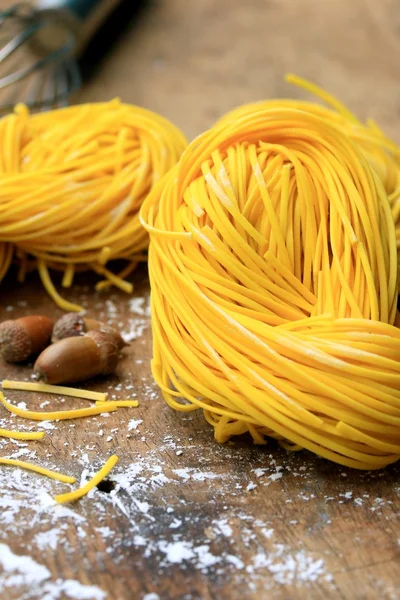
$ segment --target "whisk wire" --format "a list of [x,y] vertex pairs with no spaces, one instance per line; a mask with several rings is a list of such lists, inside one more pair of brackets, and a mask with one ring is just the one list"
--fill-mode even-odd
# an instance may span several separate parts
[[16,102],[21,101],[27,104],[32,110],[53,108],[66,105],[69,96],[80,86],[81,82],[78,66],[74,54],[76,47],[76,38],[73,31],[67,28],[63,29],[63,36],[61,45],[42,54],[37,49],[36,41],[43,29],[54,24],[50,17],[26,3],[21,2],[0,13],[0,89],[2,93],[0,97],[0,114],[11,111]]

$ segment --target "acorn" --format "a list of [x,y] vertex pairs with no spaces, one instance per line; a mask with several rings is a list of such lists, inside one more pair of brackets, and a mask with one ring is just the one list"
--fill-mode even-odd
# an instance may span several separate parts
[[114,372],[120,357],[119,335],[114,332],[106,332],[99,329],[90,331],[84,335],[65,338],[56,342],[44,350],[37,359],[34,366],[34,372],[37,379],[49,384],[64,384],[84,381],[98,375],[107,375]]
[[4,360],[11,363],[17,363],[25,361],[30,357],[39,353],[50,344],[54,321],[46,316],[40,315],[31,315],[12,320],[3,321],[0,325],[0,353]]
[[65,338],[79,336],[83,335],[89,331],[100,330],[113,335],[116,336],[115,338],[119,345],[120,349],[127,345],[124,341],[120,334],[111,327],[97,320],[85,317],[81,314],[77,313],[66,313],[56,321],[53,328],[52,337],[52,341],[53,343]]

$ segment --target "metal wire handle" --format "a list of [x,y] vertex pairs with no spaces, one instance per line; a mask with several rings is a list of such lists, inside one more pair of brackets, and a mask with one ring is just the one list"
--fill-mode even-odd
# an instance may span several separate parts
[[111,11],[120,3],[120,0],[37,0],[35,7],[36,10],[42,17],[69,28],[74,34],[76,38],[76,52],[79,53]]
[[[0,48],[0,90],[6,90],[6,97],[0,99],[0,114],[11,110],[15,102],[22,100],[32,108],[46,108],[64,105],[71,94],[80,86],[81,80],[76,59],[110,12],[119,4],[121,0],[39,0],[33,5],[21,2],[0,13],[0,38],[15,25],[17,29],[15,35],[8,38],[4,46]],[[19,60],[19,56],[27,56],[27,50],[31,60]]]

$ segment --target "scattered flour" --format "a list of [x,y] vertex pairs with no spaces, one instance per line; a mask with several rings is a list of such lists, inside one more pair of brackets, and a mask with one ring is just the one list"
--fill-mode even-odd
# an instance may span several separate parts
[[257,488],[257,486],[254,482],[250,482],[246,487],[246,490],[249,491],[253,490]]
[[165,554],[166,561],[170,563],[180,563],[186,560],[192,559],[195,555],[193,549],[193,545],[189,542],[184,541],[174,542],[169,542],[162,540],[164,541],[159,542],[158,547],[161,552]]
[[55,426],[54,422],[46,421],[40,421],[36,423],[36,425],[38,428],[42,428],[46,430],[55,430],[56,428],[56,424]]
[[141,297],[134,297],[129,300],[129,306],[130,312],[140,315],[150,317],[150,307],[149,303],[145,298]]
[[182,524],[182,521],[183,520],[174,518],[174,519],[170,525],[170,529],[175,529],[180,528]]
[[124,341],[128,343],[133,341],[141,337],[143,333],[149,324],[147,319],[136,318],[134,319],[129,318],[127,324],[123,330],[121,331],[121,335]]
[[72,600],[103,600],[107,598],[107,594],[97,586],[87,585],[83,585],[75,580],[61,580],[59,579],[54,582],[46,583],[43,588],[43,595],[40,600],[61,600],[66,597]]
[[7,581],[7,587],[11,587],[26,586],[38,584],[50,578],[51,574],[47,568],[34,561],[32,557],[14,554],[8,546],[4,544],[0,544],[0,564],[4,570],[4,571],[12,574]]
[[221,534],[226,537],[231,537],[233,533],[232,527],[228,524],[228,519],[224,518],[226,519],[215,520],[212,524],[215,530],[219,532]]
[[245,565],[243,561],[237,557],[238,556],[227,554],[229,555],[226,555],[225,559],[227,563],[232,565],[235,568],[239,570],[243,570],[245,567]]
[[54,581],[49,581],[51,578],[51,573],[46,567],[33,560],[30,556],[15,554],[6,544],[0,544],[0,565],[7,576],[0,577],[0,592],[4,592],[7,588],[15,590],[19,588],[29,588],[28,592],[22,592],[21,600],[27,599],[40,593],[41,600],[58,600],[65,597],[74,600],[103,600],[107,597],[106,593],[96,586],[92,586],[84,585],[77,581],[69,579],[67,580],[58,579]]
[[112,300],[108,299],[105,303],[105,311],[108,318],[112,319],[118,316],[118,308],[117,306]]
[[110,527],[106,526],[102,527],[100,527],[96,528],[96,530],[104,539],[111,538],[112,538],[114,533],[112,529]]
[[138,426],[142,423],[143,423],[143,419],[131,419],[128,424],[128,431],[137,430]]
[[213,555],[210,551],[210,546],[206,544],[195,546],[192,542],[186,541],[169,542],[163,541],[158,542],[158,549],[165,554],[165,562],[172,564],[179,564],[185,561],[191,561],[191,565],[200,570],[204,571],[222,561],[221,557]]
[[216,473],[210,472],[199,471],[195,469],[191,468],[183,468],[181,469],[173,469],[173,473],[185,481],[192,480],[202,482],[202,481],[216,479],[220,477],[220,475]]
[[48,548],[53,549],[51,550],[56,550],[59,539],[61,533],[61,529],[54,528],[47,531],[38,533],[34,536],[33,540],[36,545],[40,550],[44,550]]
[[268,554],[261,552],[252,558],[252,564],[246,568],[247,572],[251,574],[260,569],[267,569],[273,577],[274,582],[283,585],[292,585],[302,583],[308,583],[317,581],[322,578],[326,581],[331,581],[331,576],[326,573],[324,562],[322,559],[315,559],[303,550],[297,552],[293,554],[288,552],[287,547],[281,544],[274,544],[274,551]]

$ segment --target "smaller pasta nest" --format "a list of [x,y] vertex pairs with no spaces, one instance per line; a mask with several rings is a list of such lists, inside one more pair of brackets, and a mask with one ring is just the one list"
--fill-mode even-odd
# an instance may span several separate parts
[[[26,107],[18,105],[13,113],[0,120],[0,137],[2,144],[0,155],[0,277],[4,277],[14,255],[20,266],[19,280],[23,280],[26,271],[37,266],[47,288],[56,300],[61,301],[48,279],[48,267],[64,271],[63,284],[67,287],[71,284],[75,270],[93,269],[106,279],[100,287],[113,283],[130,292],[132,286],[123,280],[139,261],[146,259],[148,237],[139,220],[139,211],[142,203],[155,184],[178,160],[186,145],[186,141],[180,131],[164,118],[147,110],[114,100],[106,103],[87,104],[30,115]],[[117,259],[126,261],[126,267],[118,277],[106,268],[106,263]]]
[[331,103],[336,110],[301,101],[281,100],[258,103],[236,109],[188,146],[178,164],[150,194],[142,207],[141,218],[150,235],[149,268],[152,293],[153,374],[169,405],[180,412],[202,408],[219,442],[249,431],[256,443],[265,443],[265,436],[275,437],[288,449],[305,448],[334,462],[361,469],[380,468],[400,458],[400,330],[395,325],[397,312],[400,174],[398,148],[373,125],[363,126],[342,105],[313,86],[307,86]]

